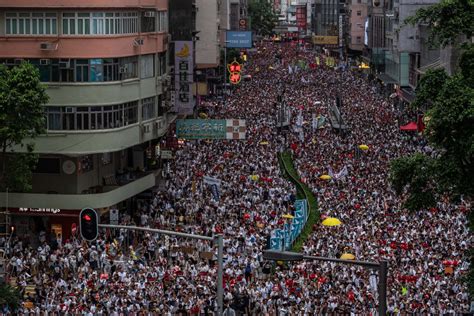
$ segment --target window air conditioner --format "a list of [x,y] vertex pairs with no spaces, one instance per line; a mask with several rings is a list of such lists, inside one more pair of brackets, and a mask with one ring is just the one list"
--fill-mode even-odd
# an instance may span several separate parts
[[155,17],[155,11],[147,11],[145,12],[144,13],[144,17]]
[[57,44],[56,44],[45,42],[41,43],[40,44],[40,49],[43,50],[56,50],[57,48]]
[[49,65],[50,63],[50,59],[40,59],[40,65]]
[[63,69],[67,69],[71,68],[70,63],[70,61],[68,60],[66,61],[60,61],[59,64],[59,68]]
[[125,66],[123,66],[119,68],[119,73],[127,73],[128,71],[127,67]]
[[135,46],[140,46],[144,44],[144,40],[141,38],[135,38],[133,44]]

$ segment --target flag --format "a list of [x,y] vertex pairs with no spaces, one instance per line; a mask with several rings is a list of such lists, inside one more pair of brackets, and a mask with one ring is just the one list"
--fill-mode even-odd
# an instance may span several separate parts
[[319,65],[320,65],[320,58],[318,57],[316,57],[316,64]]
[[328,175],[331,176],[332,179],[334,176],[334,172],[331,166],[328,166]]
[[289,74],[292,74],[293,73],[293,69],[292,69],[291,65],[288,65],[288,70]]
[[344,166],[344,167],[341,171],[334,175],[334,178],[337,179],[341,179],[348,175],[348,171],[347,166]]
[[219,194],[219,190],[217,185],[215,184],[213,184],[209,187],[211,188],[211,192],[215,201],[218,201],[220,196]]

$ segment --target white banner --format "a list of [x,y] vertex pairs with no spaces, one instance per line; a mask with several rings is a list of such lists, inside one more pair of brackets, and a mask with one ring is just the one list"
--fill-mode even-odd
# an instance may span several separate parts
[[193,114],[193,110],[194,106],[192,90],[193,78],[193,71],[194,67],[193,62],[193,41],[176,41],[175,44],[175,105],[178,114],[188,115]]
[[211,177],[207,176],[204,176],[203,178],[203,182],[210,185],[217,185],[218,187],[220,186],[222,181],[216,178]]

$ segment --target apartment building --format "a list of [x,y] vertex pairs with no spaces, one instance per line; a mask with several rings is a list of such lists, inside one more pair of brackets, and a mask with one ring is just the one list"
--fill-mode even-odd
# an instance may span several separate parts
[[35,151],[40,154],[39,163],[33,175],[33,190],[29,193],[0,193],[0,208],[8,208],[17,232],[51,231],[67,239],[76,230],[79,211],[85,207],[91,207],[103,213],[155,185],[159,138],[165,134],[174,117],[168,112],[167,87],[169,82],[167,53],[168,45],[168,4],[166,0],[87,0],[75,1],[49,0],[2,0],[0,4],[0,63],[12,67],[26,61],[38,67],[50,99],[45,108],[46,118],[46,133],[35,139]]

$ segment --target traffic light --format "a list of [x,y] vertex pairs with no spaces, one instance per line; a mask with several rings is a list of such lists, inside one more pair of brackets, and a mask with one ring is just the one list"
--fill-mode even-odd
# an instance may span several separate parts
[[88,241],[93,241],[97,238],[98,234],[98,218],[97,214],[95,210],[90,208],[84,208],[80,213],[80,231],[82,238]]
[[237,84],[241,81],[241,77],[242,65],[235,60],[232,63],[228,64],[228,69],[230,73],[229,78],[230,83],[233,84]]

